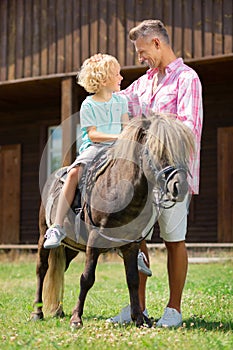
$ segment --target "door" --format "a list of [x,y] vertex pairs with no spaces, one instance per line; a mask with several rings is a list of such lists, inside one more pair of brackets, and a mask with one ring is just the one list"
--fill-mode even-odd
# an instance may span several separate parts
[[227,127],[225,128],[219,128],[218,131],[218,241],[224,243],[233,242],[233,127]]
[[13,244],[19,243],[20,239],[20,192],[21,152],[21,148],[19,144],[14,145],[0,146],[0,244]]

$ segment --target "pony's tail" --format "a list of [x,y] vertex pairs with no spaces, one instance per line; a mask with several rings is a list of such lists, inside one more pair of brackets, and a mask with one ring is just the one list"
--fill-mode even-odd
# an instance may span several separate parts
[[44,283],[43,288],[43,311],[47,314],[54,316],[62,316],[63,312],[62,303],[63,299],[64,287],[64,275],[66,263],[66,259],[65,250],[64,246],[59,246],[58,248],[52,249],[50,251],[48,263],[49,265],[48,270],[46,274]]

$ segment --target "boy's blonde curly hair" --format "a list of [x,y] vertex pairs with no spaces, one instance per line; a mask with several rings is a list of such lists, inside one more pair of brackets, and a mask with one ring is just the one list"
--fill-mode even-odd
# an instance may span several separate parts
[[101,85],[108,79],[111,79],[113,72],[113,68],[120,65],[116,58],[110,55],[106,54],[99,54],[97,59],[93,58],[93,56],[85,60],[80,70],[77,75],[77,83],[82,86],[83,86],[86,91],[90,93],[97,93],[100,89]]

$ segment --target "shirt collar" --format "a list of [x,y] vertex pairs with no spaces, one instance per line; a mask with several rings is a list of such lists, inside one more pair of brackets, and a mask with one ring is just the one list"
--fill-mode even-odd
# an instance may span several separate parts
[[[170,73],[175,70],[176,70],[177,67],[181,65],[179,64],[183,64],[183,59],[181,58],[177,58],[177,59],[173,61],[168,65],[167,66],[165,69],[166,73]],[[146,73],[147,73],[148,77],[148,79],[153,79],[154,75],[158,72],[158,68],[150,68],[152,69],[148,69]]]

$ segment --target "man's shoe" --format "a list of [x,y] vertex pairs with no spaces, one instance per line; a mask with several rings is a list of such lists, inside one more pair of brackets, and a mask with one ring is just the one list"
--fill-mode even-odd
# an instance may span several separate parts
[[[123,308],[119,314],[117,316],[113,317],[107,319],[106,322],[113,323],[120,323],[118,324],[130,323],[132,321],[131,316],[131,310],[130,305],[127,305],[127,306]],[[143,312],[143,314],[147,317],[149,317],[148,314],[147,310],[146,308]]]
[[143,273],[149,277],[152,276],[152,271],[148,268],[146,264],[147,260],[145,254],[143,252],[139,252],[138,257],[138,271],[142,272]]
[[59,225],[52,225],[46,232],[45,236],[46,240],[44,243],[44,248],[47,249],[51,249],[60,246],[61,242],[66,236],[66,234],[63,228]]
[[156,327],[178,327],[182,325],[182,314],[177,311],[176,309],[172,308],[166,307],[163,315],[156,324]]

